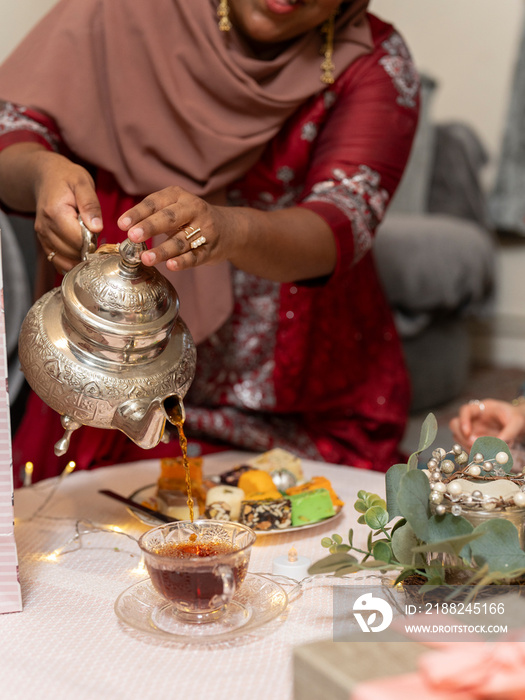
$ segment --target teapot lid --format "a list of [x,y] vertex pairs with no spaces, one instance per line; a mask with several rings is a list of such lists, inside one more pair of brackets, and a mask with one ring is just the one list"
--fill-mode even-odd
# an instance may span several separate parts
[[[118,246],[102,246],[93,254],[88,255],[86,261],[73,268],[64,278],[62,285],[62,293],[65,315],[70,326],[87,339],[95,342],[103,334],[102,345],[112,345],[110,338],[132,338],[136,336],[143,340],[140,344],[143,348],[148,337],[152,343],[168,336],[178,315],[179,299],[173,286],[156,268],[143,266],[140,256],[146,248],[144,243],[136,244],[127,239]],[[122,346],[119,340],[115,346]]]

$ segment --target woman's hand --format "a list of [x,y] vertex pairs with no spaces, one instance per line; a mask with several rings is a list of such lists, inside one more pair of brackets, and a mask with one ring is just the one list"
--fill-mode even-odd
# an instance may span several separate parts
[[279,210],[265,211],[248,207],[234,207],[213,205],[177,186],[172,186],[150,195],[119,218],[118,224],[133,242],[143,242],[154,236],[164,234],[169,238],[141,255],[143,264],[151,266],[165,261],[169,270],[182,270],[203,264],[216,263],[227,260],[240,270],[273,281],[283,283],[326,276],[333,272],[337,258],[337,250],[331,227],[317,214],[302,207],[291,207]]
[[508,402],[491,399],[485,399],[481,402],[475,401],[461,406],[458,416],[452,419],[449,424],[455,440],[464,447],[469,449],[477,438],[486,435],[493,435],[507,442],[511,442],[525,434],[525,413],[523,404],[515,406]]
[[152,194],[120,217],[118,221],[119,228],[128,233],[128,238],[135,243],[143,242],[155,236],[165,234],[167,239],[141,255],[144,265],[151,266],[165,261],[169,270],[182,270],[203,264],[220,262],[230,258],[234,251],[234,237],[232,233],[233,218],[228,216],[226,207],[215,206],[175,185]]
[[78,263],[83,240],[78,219],[80,213],[88,228],[98,234],[102,229],[101,212],[92,177],[87,170],[59,154],[52,152],[37,144],[21,143],[6,148],[0,155],[0,180],[2,197],[8,205],[20,211],[35,211],[35,231],[47,257],[60,272],[69,270]]
[[66,272],[79,262],[83,239],[78,220],[79,214],[88,228],[96,234],[102,230],[102,220],[100,207],[91,175],[82,167],[55,153],[46,152],[40,155],[39,174],[35,184],[36,206],[35,231],[46,254],[58,270]]

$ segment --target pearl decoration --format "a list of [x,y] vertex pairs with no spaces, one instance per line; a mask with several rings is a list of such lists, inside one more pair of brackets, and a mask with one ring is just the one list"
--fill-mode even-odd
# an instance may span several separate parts
[[476,490],[472,492],[472,497],[475,499],[482,499],[483,497],[482,491]]
[[446,485],[445,484],[441,482],[436,482],[438,483],[433,483],[431,486],[432,490],[437,491],[435,492],[445,493],[447,489]]
[[473,458],[473,461],[479,463],[483,462],[484,460],[484,456],[480,453],[476,453]]
[[483,509],[487,511],[493,511],[496,507],[496,503],[493,501],[490,500],[483,503]]
[[442,461],[441,466],[441,471],[447,474],[449,474],[453,473],[455,469],[455,465],[453,461],[449,459],[446,459]]
[[441,480],[442,479],[442,475],[440,471],[438,470],[436,470],[431,472],[429,477],[431,481],[432,481],[436,482]]
[[441,504],[443,500],[443,495],[440,493],[436,491],[432,491],[430,495],[430,501],[434,504]]
[[457,461],[458,465],[463,465],[467,463],[468,461],[468,456],[467,452],[463,451],[456,457],[456,463]]
[[450,494],[453,495],[458,495],[462,493],[462,487],[460,483],[456,481],[452,481],[447,485],[447,489]]
[[509,455],[505,452],[501,451],[496,454],[495,460],[499,465],[503,465],[507,463],[509,459]]
[[446,452],[444,448],[440,447],[433,450],[432,454],[437,460],[441,460],[446,456]]
[[437,505],[435,511],[436,511],[436,515],[439,515],[440,516],[445,514],[446,512],[446,506],[442,504],[438,504],[440,505]]
[[514,503],[517,506],[521,507],[525,506],[525,493],[520,491],[520,492],[515,493],[513,497]]
[[457,505],[453,505],[451,508],[451,512],[454,516],[458,516],[460,515],[462,511],[461,506]]
[[438,460],[434,458],[428,459],[427,466],[429,470],[434,470],[438,468],[439,466]]
[[468,468],[468,474],[474,477],[479,476],[481,472],[481,468],[478,466],[473,465]]
[[463,450],[460,444],[455,443],[457,444],[454,444],[452,448],[452,452],[456,455],[460,455],[461,454]]
[[483,471],[488,472],[489,472],[493,469],[493,465],[492,462],[488,461],[485,461],[482,466]]

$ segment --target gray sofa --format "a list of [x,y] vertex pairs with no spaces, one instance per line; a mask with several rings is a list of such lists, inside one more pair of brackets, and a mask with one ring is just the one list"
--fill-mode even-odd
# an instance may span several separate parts
[[429,409],[455,398],[465,386],[471,362],[468,322],[469,315],[480,313],[491,294],[494,284],[496,247],[487,212],[486,199],[480,180],[481,171],[487,159],[483,146],[472,129],[462,123],[434,124],[430,116],[431,99],[436,83],[424,77],[421,116],[410,160],[398,191],[376,236],[374,253],[379,274],[395,316],[396,324],[402,340],[412,384],[412,412]]

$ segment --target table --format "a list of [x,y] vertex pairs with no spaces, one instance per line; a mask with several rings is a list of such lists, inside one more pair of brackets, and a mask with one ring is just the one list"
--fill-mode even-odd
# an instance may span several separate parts
[[[14,700],[33,696],[39,700],[158,698],[208,699],[217,700],[237,698],[287,700],[292,696],[292,648],[300,644],[332,637],[332,603],[330,582],[324,577],[307,585],[292,601],[282,618],[243,639],[202,647],[176,644],[132,629],[119,621],[112,608],[120,592],[147,575],[143,570],[137,571],[141,556],[135,540],[115,532],[94,532],[81,538],[81,549],[73,539],[77,522],[82,518],[108,529],[115,527],[136,538],[149,527],[130,515],[124,506],[98,493],[104,487],[126,495],[147,484],[155,482],[159,473],[159,460],[150,460],[71,474],[58,483],[55,478],[15,492],[15,527],[24,605],[24,612],[0,615],[0,685],[2,696]],[[356,525],[357,514],[353,507],[359,488],[384,494],[384,474],[302,460],[305,476],[326,475],[347,505],[338,521],[302,531],[259,537],[252,551],[249,572],[271,574],[272,560],[295,546],[298,552],[316,561],[328,553],[320,544],[322,537],[339,531],[345,538],[349,528]],[[247,453],[225,452],[205,457],[204,475],[216,474],[243,462]],[[67,544],[68,553],[55,553]]]

